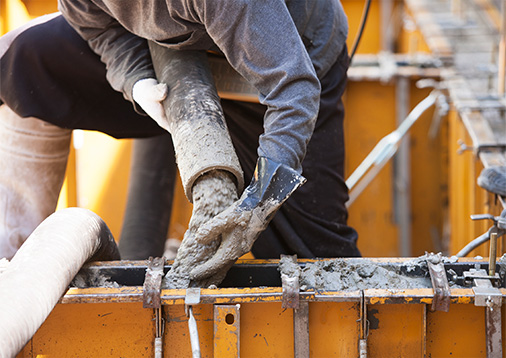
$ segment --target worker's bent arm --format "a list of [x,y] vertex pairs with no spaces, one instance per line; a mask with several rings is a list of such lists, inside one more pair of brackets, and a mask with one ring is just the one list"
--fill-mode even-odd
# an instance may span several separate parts
[[99,55],[107,68],[107,78],[112,87],[116,90],[123,93],[125,97],[133,103],[132,94],[133,85],[139,80],[145,78],[156,78],[150,58],[147,41],[128,31],[112,17],[103,10],[90,1],[59,0],[59,9],[69,23],[89,45],[92,50]]
[[312,63],[284,1],[214,0],[192,0],[193,7],[203,21],[210,36],[223,52],[232,66],[244,77],[260,91],[260,102],[268,106],[264,121],[264,134],[260,137],[258,155],[289,166],[300,173],[302,169],[301,163],[305,155],[307,144],[313,132],[319,107],[320,91],[320,84]]

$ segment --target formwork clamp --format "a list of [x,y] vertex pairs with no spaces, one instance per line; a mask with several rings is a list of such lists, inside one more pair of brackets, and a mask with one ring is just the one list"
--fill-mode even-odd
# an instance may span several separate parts
[[433,311],[441,311],[448,312],[450,304],[450,292],[448,280],[446,274],[445,268],[442,259],[441,254],[435,254],[431,253],[427,255],[427,259],[426,259],[433,288],[434,294],[431,309]]
[[143,308],[151,308],[154,310],[155,318],[155,328],[154,351],[154,357],[159,358],[163,357],[163,343],[164,323],[161,302],[161,287],[164,270],[165,258],[164,256],[156,258],[150,257],[146,271],[143,287]]
[[164,270],[165,257],[160,257],[156,258],[150,257],[147,269],[143,286],[143,307],[157,309],[161,307],[161,287]]

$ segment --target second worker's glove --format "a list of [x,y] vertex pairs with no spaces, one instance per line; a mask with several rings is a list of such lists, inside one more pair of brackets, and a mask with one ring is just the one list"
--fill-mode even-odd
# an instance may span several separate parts
[[305,178],[288,166],[278,163],[264,157],[259,157],[251,184],[245,190],[240,198],[224,211],[200,227],[193,239],[204,245],[221,238],[221,243],[215,254],[204,263],[194,268],[190,274],[191,280],[202,280],[213,276],[224,277],[222,270],[228,270],[239,257],[248,252],[259,235],[265,229],[275,213],[294,191],[305,182]]
[[132,96],[134,100],[146,113],[149,116],[158,123],[158,125],[167,130],[167,120],[165,115],[165,111],[161,102],[167,97],[168,91],[168,86],[164,83],[159,83],[155,78],[146,78],[140,80],[135,83],[132,89]]

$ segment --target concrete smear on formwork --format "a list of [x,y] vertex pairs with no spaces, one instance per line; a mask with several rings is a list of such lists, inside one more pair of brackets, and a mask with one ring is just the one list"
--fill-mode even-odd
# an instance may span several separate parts
[[307,289],[311,289],[331,291],[347,291],[369,289],[399,289],[432,288],[431,282],[429,277],[412,277],[404,276],[398,273],[396,268],[384,264],[380,264],[364,259],[335,259],[308,263],[301,271],[300,283],[301,287],[306,286]]
[[295,277],[300,276],[300,273],[301,269],[297,262],[292,259],[292,256],[282,256],[279,262],[279,264],[278,271],[279,269],[281,275],[285,275],[291,277]]
[[426,253],[426,254],[418,257],[411,260],[405,261],[402,265],[406,267],[407,272],[413,271],[418,267],[420,267],[426,271],[428,270],[427,263],[427,259],[431,260],[432,263],[436,264],[439,260],[443,263],[454,263],[458,262],[458,256],[452,256],[450,257],[444,256],[440,253],[436,254],[430,254]]
[[87,274],[78,273],[71,283],[70,286],[78,288],[101,287],[114,288],[118,288],[121,286],[117,282],[111,281],[111,277],[101,274],[99,270],[91,268],[87,272]]
[[[220,239],[214,240],[210,243],[205,245],[195,241],[194,236],[199,227],[231,205],[237,198],[237,191],[236,186],[230,174],[224,171],[211,171],[197,180],[193,188],[193,210],[188,230],[186,231],[182,242],[171,270],[166,275],[162,283],[162,288],[178,289],[182,289],[190,287],[190,279],[189,275],[192,269],[208,260],[214,255],[220,244]],[[209,279],[191,283],[191,286],[198,287],[207,287],[214,284],[219,284],[226,274],[229,267],[225,267],[222,271],[214,275]]]

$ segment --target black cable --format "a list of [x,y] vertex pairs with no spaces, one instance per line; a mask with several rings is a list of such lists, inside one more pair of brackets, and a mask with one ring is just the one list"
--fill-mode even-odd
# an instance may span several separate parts
[[363,33],[368,16],[371,3],[371,0],[366,0],[366,1],[362,15],[361,21],[358,32],[351,50],[350,55],[350,64],[351,62],[357,49]]

